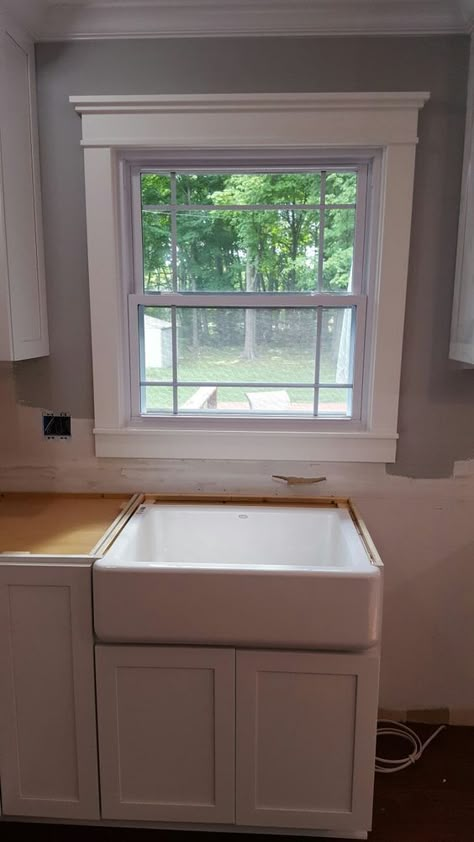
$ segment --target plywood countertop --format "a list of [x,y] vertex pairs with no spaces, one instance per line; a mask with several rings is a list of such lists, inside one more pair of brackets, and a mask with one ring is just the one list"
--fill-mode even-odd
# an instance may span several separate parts
[[0,493],[0,553],[23,553],[61,555],[88,555],[114,521],[121,513],[130,499],[130,495],[79,495],[36,493]]

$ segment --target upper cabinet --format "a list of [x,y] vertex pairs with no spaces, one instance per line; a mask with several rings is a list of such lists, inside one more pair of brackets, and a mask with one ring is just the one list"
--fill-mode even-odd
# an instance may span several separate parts
[[0,361],[14,361],[47,355],[49,351],[47,324],[41,209],[35,77],[34,45],[31,40],[14,28],[0,22]]
[[474,366],[474,239],[472,234],[474,227],[474,130],[473,126],[474,114],[474,41],[471,37],[471,46],[464,156],[456,267],[450,349],[449,354],[451,358]]

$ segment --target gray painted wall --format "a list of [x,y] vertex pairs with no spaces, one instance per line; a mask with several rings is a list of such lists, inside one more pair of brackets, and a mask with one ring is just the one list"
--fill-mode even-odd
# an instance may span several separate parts
[[397,463],[389,468],[392,473],[420,477],[448,476],[454,460],[474,457],[474,371],[461,368],[447,360],[459,204],[469,44],[466,36],[419,38],[285,38],[113,41],[37,45],[37,60],[41,156],[51,350],[50,358],[22,363],[15,370],[17,400],[25,404],[69,411],[79,419],[93,416],[85,216],[80,121],[67,100],[73,94],[311,91],[429,90],[432,98],[421,114],[417,164],[399,422],[400,438]]

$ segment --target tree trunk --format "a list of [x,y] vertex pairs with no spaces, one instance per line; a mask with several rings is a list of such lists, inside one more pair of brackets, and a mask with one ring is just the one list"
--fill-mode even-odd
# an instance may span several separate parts
[[[247,360],[253,360],[256,355],[256,310],[253,308],[247,308],[245,312],[245,333],[244,348],[242,357]],[[248,259],[246,266],[246,292],[250,293],[255,292],[256,286],[256,282],[257,272]]]
[[[197,308],[192,308],[192,348],[193,352],[198,352],[200,347],[199,336],[198,316],[198,312],[199,312]],[[193,292],[197,291],[196,290],[196,282],[194,276],[191,284]]]

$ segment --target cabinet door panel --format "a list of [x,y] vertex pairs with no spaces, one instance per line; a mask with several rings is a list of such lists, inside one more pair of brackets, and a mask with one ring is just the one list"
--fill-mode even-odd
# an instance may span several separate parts
[[67,818],[95,819],[99,816],[93,656],[90,567],[0,564],[0,672],[2,676],[0,695],[0,758],[3,810],[6,815]]
[[278,652],[238,651],[237,656],[237,785],[236,812],[238,824],[340,830],[366,830],[370,828],[371,819],[378,674],[378,658],[372,656]]
[[18,360],[41,356],[48,353],[48,343],[39,170],[34,55],[34,44],[28,39],[3,30],[0,34],[0,98],[1,120],[0,147],[0,216],[3,220],[3,229],[0,233],[0,300],[3,305],[0,315],[0,360]]
[[234,650],[198,649],[175,647],[143,647],[97,646],[96,657],[102,803],[102,817],[161,821],[234,822],[234,694],[235,659]]

